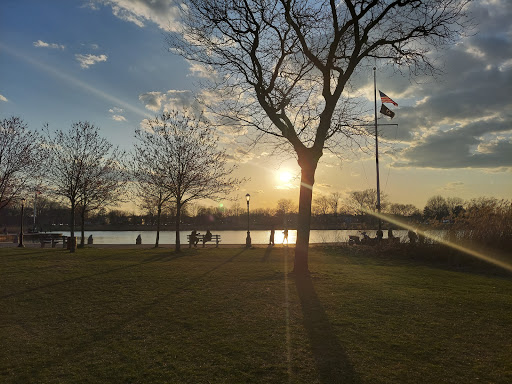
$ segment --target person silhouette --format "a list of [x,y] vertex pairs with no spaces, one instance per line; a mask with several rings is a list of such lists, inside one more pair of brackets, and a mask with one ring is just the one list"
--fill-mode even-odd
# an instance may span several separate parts
[[414,231],[410,230],[408,231],[409,243],[412,244],[416,244],[418,237],[416,233]]
[[204,246],[206,242],[211,241],[212,237],[212,235],[210,231],[211,230],[207,230],[206,234],[203,237],[203,246]]
[[193,230],[190,235],[189,240],[191,246],[193,244],[195,248],[196,247],[199,241],[198,235],[200,234],[195,230]]
[[274,245],[275,231],[274,227],[272,227],[270,233],[269,245]]
[[288,243],[288,231],[286,228],[283,232],[284,237],[283,238],[283,245],[286,240],[287,245]]

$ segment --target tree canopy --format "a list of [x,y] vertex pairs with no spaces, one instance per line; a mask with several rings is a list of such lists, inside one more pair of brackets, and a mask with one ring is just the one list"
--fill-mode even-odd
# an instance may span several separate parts
[[221,96],[219,104],[213,106],[220,115],[231,120],[235,125],[252,127],[264,136],[284,139],[295,153],[301,170],[301,186],[299,204],[299,220],[294,269],[299,274],[308,273],[307,261],[312,195],[317,164],[325,149],[340,149],[347,138],[363,133],[353,123],[358,117],[357,104],[352,103],[348,92],[351,80],[358,71],[381,62],[408,67],[414,72],[431,72],[435,69],[429,53],[445,44],[454,42],[463,30],[466,21],[464,11],[469,0],[348,0],[341,1],[287,0],[183,0],[183,28],[180,35],[170,33],[169,42],[174,50],[188,59],[205,66],[210,76],[210,84]]
[[27,190],[31,184],[35,184],[41,163],[40,137],[34,132],[29,130],[26,124],[18,117],[13,117],[0,120],[0,210],[8,205],[19,197],[21,193]]
[[[44,149],[46,153],[46,180],[48,188],[52,193],[70,204],[70,227],[71,237],[75,237],[75,212],[80,206],[82,214],[82,235],[85,212],[119,201],[119,188],[125,184],[124,169],[120,166],[121,154],[105,139],[100,136],[99,128],[86,121],[73,123],[69,130],[58,130],[51,132],[46,125],[46,135]],[[70,250],[74,252],[74,242]]]
[[226,150],[218,148],[218,137],[210,128],[208,124],[200,118],[192,118],[186,114],[175,111],[164,113],[154,119],[148,119],[146,129],[137,131],[136,136],[138,143],[135,147],[135,157],[138,169],[137,174],[147,183],[157,183],[156,188],[158,194],[168,194],[176,205],[176,250],[180,249],[179,229],[180,219],[180,213],[183,206],[191,201],[203,199],[225,199],[244,181],[231,177],[236,165],[229,162],[229,157]]

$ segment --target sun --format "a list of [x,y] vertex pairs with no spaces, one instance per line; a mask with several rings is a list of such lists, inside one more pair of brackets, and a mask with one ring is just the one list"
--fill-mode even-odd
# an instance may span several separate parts
[[279,178],[282,183],[287,183],[291,181],[293,177],[291,173],[287,171],[283,171],[279,173]]

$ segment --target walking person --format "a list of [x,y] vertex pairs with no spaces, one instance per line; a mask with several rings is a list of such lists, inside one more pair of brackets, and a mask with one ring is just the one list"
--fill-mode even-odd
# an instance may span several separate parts
[[275,231],[274,227],[272,227],[270,233],[269,245],[274,245]]
[[283,232],[284,237],[283,238],[283,245],[286,240],[287,245],[288,243],[288,229],[285,229]]

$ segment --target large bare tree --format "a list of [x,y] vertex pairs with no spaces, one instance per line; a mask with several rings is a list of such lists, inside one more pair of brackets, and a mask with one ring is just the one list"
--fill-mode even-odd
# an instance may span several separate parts
[[[81,209],[83,219],[86,211],[98,208],[102,205],[108,205],[119,200],[118,188],[124,184],[121,174],[122,170],[118,162],[118,153],[107,140],[101,137],[98,128],[88,122],[73,123],[68,131],[58,130],[51,132],[46,125],[46,142],[44,147],[47,161],[46,174],[47,187],[54,195],[69,202],[70,212],[70,226],[71,238],[75,238],[75,217],[77,210]],[[75,243],[71,242],[71,252],[75,252]],[[82,242],[83,240],[83,222],[82,224]]]
[[10,204],[12,201],[17,200],[22,192],[26,192],[28,187],[36,182],[38,176],[41,163],[40,138],[38,134],[32,131],[28,130],[27,125],[18,117],[10,117],[0,121],[0,210]]
[[206,73],[217,75],[211,84],[223,96],[217,112],[232,119],[236,124],[253,126],[263,137],[283,138],[295,154],[301,170],[301,179],[298,228],[294,270],[298,274],[308,274],[308,248],[310,227],[312,194],[318,162],[326,149],[339,150],[345,139],[361,132],[349,126],[353,111],[347,93],[351,78],[361,69],[382,61],[398,66],[410,67],[414,71],[434,70],[429,54],[431,50],[455,41],[465,26],[465,6],[470,0],[183,0],[183,28],[181,35],[169,34],[169,42],[174,51],[188,59],[208,67]]
[[193,118],[184,113],[173,111],[164,113],[154,119],[147,120],[146,130],[137,130],[136,159],[142,168],[141,174],[157,174],[157,180],[164,188],[162,192],[170,194],[176,206],[176,234],[175,249],[178,253],[181,247],[180,240],[180,225],[182,208],[187,204],[195,200],[208,199],[226,199],[243,181],[230,176],[236,168],[235,164],[229,164],[229,157],[225,150],[218,148],[218,137],[208,124],[200,118]]

